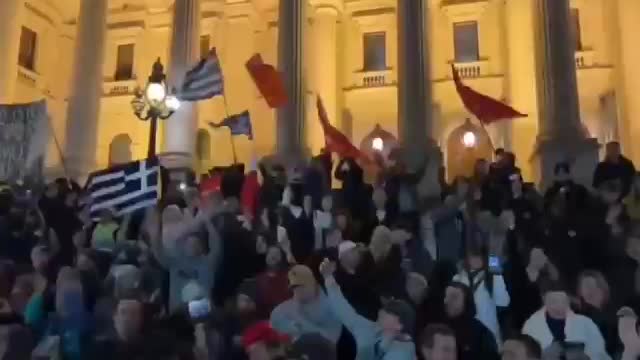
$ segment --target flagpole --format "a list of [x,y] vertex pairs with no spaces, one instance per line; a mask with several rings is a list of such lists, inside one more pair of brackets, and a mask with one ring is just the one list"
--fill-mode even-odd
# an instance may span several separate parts
[[490,145],[494,154],[495,154],[496,149],[492,140],[491,136],[486,127],[484,122],[480,119],[478,119],[478,120],[481,125],[481,127],[487,136]]
[[[225,118],[229,118],[229,114],[228,105],[226,97],[226,92],[224,89],[224,74],[222,70],[222,62],[220,58],[218,56],[218,63],[220,67],[220,71],[223,81],[223,90],[222,95],[225,114]],[[230,141],[232,150],[233,160],[233,165],[237,164],[237,156],[235,146],[235,142],[233,138],[233,134],[230,133]]]
[[[230,142],[232,150],[233,160],[233,165],[237,164],[237,156],[235,146],[235,142],[233,136],[233,135],[230,131]],[[227,98],[226,100],[226,95],[222,94],[224,106],[225,114],[225,118],[229,118],[230,117],[228,109]]]

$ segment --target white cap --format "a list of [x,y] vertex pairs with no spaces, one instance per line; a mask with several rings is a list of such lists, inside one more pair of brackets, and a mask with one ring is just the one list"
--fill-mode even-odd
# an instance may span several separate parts
[[357,247],[358,246],[355,242],[348,240],[342,242],[338,245],[338,249],[339,257],[342,257],[343,254]]

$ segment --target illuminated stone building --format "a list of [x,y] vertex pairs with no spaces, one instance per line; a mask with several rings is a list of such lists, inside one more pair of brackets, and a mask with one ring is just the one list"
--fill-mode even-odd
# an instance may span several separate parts
[[[315,95],[321,94],[332,122],[358,145],[378,126],[406,142],[415,155],[430,145],[429,138],[442,150],[449,177],[467,171],[465,157],[491,154],[491,144],[514,151],[526,177],[533,178],[545,173],[561,153],[571,153],[584,164],[594,164],[597,144],[619,139],[628,156],[640,162],[640,146],[632,140],[640,136],[640,102],[633,97],[640,93],[640,48],[634,40],[640,33],[640,0],[175,0],[52,0],[1,0],[0,9],[0,103],[21,103],[46,97],[51,115],[52,133],[46,165],[50,174],[60,173],[62,156],[71,172],[79,174],[111,164],[145,156],[150,125],[137,119],[129,106],[135,88],[145,84],[153,62],[160,56],[172,81],[211,47],[217,47],[225,79],[226,96],[204,101],[162,123],[158,150],[185,152],[192,156],[183,160],[199,170],[232,162],[228,130],[214,130],[206,124],[248,109],[252,115],[255,138],[253,143],[243,137],[234,138],[239,160],[248,162],[253,151],[260,155],[309,151],[316,153],[324,144],[315,109]],[[464,109],[453,84],[450,67],[453,62],[467,84],[530,115],[526,118],[489,125],[485,133]],[[245,60],[258,51],[267,62],[280,65],[292,94],[289,106],[277,112],[268,108],[245,70]],[[464,148],[463,137],[471,130],[478,140],[472,150]]]

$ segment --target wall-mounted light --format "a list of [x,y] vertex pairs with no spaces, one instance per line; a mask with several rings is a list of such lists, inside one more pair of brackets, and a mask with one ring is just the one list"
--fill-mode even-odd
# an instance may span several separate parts
[[466,131],[468,132],[465,132],[462,138],[462,142],[465,147],[468,148],[472,148],[476,146],[477,142],[477,138],[474,132],[470,131]]
[[372,140],[372,149],[376,151],[382,152],[384,149],[384,142],[382,138],[378,137],[377,137]]

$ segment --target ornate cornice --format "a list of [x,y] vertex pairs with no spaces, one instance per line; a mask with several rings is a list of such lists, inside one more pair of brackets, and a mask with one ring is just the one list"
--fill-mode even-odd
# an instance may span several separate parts
[[441,4],[441,10],[447,15],[451,22],[458,22],[478,20],[482,15],[488,6],[489,4],[489,0],[443,0]]

